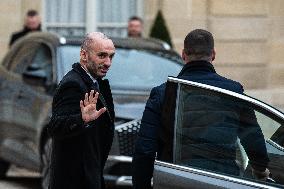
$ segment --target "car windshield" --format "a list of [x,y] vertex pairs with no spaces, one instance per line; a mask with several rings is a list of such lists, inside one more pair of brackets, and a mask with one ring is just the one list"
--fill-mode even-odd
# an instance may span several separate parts
[[[120,48],[116,48],[116,52],[113,61],[112,65],[109,71],[106,78],[109,79],[112,89],[128,89],[147,90],[164,82],[165,82],[168,76],[176,76],[180,71],[182,67],[181,58],[175,54],[170,53],[166,51],[148,50],[124,49]],[[65,74],[70,70],[74,62],[79,62],[80,57],[79,56],[80,46],[61,46],[58,51],[59,58],[57,67],[58,73],[58,81],[60,81]]]

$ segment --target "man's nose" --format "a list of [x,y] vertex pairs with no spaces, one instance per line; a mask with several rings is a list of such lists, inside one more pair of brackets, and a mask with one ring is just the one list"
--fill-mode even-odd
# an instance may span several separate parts
[[110,66],[112,61],[112,58],[111,57],[107,57],[105,62],[105,66],[106,65]]

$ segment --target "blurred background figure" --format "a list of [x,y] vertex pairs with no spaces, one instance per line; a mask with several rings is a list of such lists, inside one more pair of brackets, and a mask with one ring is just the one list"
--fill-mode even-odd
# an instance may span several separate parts
[[35,10],[29,10],[28,12],[27,10],[25,21],[24,28],[20,31],[13,33],[10,39],[9,46],[9,47],[18,39],[26,35],[27,33],[35,31],[41,31],[41,20],[37,11]]
[[135,16],[133,16],[129,18],[128,23],[127,31],[128,33],[128,37],[142,37],[143,24],[143,20],[139,17]]

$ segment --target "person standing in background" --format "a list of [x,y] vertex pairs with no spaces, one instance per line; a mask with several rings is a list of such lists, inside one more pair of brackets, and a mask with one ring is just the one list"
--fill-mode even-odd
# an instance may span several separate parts
[[26,14],[25,22],[24,27],[21,31],[16,32],[12,34],[10,39],[9,46],[10,48],[14,42],[20,38],[24,36],[30,32],[37,31],[41,31],[41,20],[39,15],[37,11],[35,10],[29,10]]
[[133,16],[129,18],[128,23],[127,31],[128,33],[128,37],[142,37],[143,25],[143,21],[140,17],[134,16]]

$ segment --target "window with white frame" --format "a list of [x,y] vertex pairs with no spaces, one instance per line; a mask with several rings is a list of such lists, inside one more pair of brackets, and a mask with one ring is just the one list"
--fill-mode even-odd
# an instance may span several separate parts
[[130,17],[136,15],[142,17],[143,7],[143,0],[44,0],[44,28],[49,31],[59,34],[63,36],[83,36],[86,32],[95,31],[100,31],[110,36],[117,37],[125,37],[127,34],[127,22]]
[[64,36],[81,36],[85,34],[86,30],[86,13],[85,15],[86,9],[86,1],[88,0],[46,0],[44,5],[45,7],[45,15],[44,13],[45,19],[45,25],[44,25],[47,31],[53,32]]

